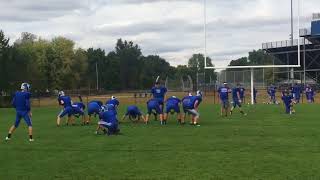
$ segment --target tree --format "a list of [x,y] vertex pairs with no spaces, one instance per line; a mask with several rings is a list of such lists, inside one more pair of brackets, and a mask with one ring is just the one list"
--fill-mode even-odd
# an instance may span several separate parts
[[6,37],[5,36],[3,31],[1,29],[0,31],[0,91],[4,89],[8,89],[9,88],[9,84],[10,70],[9,68],[11,59],[11,48],[9,44],[10,39]]
[[115,49],[115,53],[118,58],[119,58],[120,62],[120,76],[121,88],[124,89],[133,89],[138,87],[139,81],[140,72],[141,72],[139,68],[141,64],[141,59],[142,55],[141,50],[137,44],[135,44],[131,41],[123,41],[120,38],[117,42]]
[[[205,69],[205,59],[203,54],[193,54],[191,58],[189,59],[188,63],[188,67],[191,68],[192,72],[192,74],[191,76],[194,82],[196,82],[197,76],[196,78],[197,73],[200,73],[205,74],[205,79],[204,81],[205,83],[209,83],[211,78],[211,80],[216,80],[216,75],[215,70]],[[206,60],[206,66],[214,66],[210,57],[207,57]]]

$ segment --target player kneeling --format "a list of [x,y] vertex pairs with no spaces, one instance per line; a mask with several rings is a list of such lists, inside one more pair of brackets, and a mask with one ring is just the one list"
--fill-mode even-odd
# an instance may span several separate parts
[[101,110],[101,108],[103,104],[101,101],[91,101],[88,103],[88,107],[87,111],[88,115],[87,123],[88,125],[91,121],[91,117],[93,116],[96,117],[98,114],[99,116],[99,114]]
[[175,96],[173,96],[169,98],[166,101],[166,110],[164,116],[164,120],[165,124],[166,124],[168,117],[168,116],[170,112],[172,114],[177,113],[178,123],[182,123],[181,119],[180,106],[181,100]]
[[101,131],[109,136],[111,135],[115,135],[119,134],[120,131],[118,127],[118,122],[116,114],[113,109],[115,107],[109,107],[112,105],[108,104],[101,107],[100,120],[98,123],[98,128],[97,126],[96,134],[99,134],[100,130]]
[[287,114],[291,114],[295,113],[295,110],[293,108],[293,103],[294,105],[293,99],[294,99],[292,95],[290,94],[288,90],[285,90],[282,95],[282,99],[285,106],[285,109]]
[[123,116],[122,121],[125,120],[126,117],[129,117],[130,121],[135,122],[135,123],[140,121],[142,118],[143,122],[147,122],[146,121],[144,117],[141,112],[137,106],[131,105],[133,106],[128,106],[127,109],[127,111],[125,115]]
[[29,91],[30,89],[30,85],[26,83],[23,83],[21,86],[21,90],[23,91],[17,92],[15,94],[12,103],[13,106],[16,110],[16,120],[14,125],[9,129],[8,136],[6,137],[6,141],[10,140],[13,133],[19,125],[22,117],[24,119],[28,127],[29,135],[29,140],[30,142],[34,141],[33,137],[32,136],[32,124],[31,115],[32,117],[30,102],[30,97],[31,95]]
[[184,98],[183,97],[182,101],[184,112],[184,119],[182,123],[184,123],[186,118],[187,114],[191,114],[192,115],[192,119],[191,120],[190,125],[193,125],[200,126],[198,122],[200,115],[198,111],[198,108],[200,104],[202,101],[202,95],[201,91],[197,91],[197,95],[195,96],[193,96],[190,94]]
[[165,125],[164,121],[163,120],[163,111],[159,102],[158,99],[150,99],[147,103],[148,114],[147,112],[145,123],[148,123],[149,121],[149,116],[154,113],[155,113],[157,117],[159,114],[160,119],[160,123],[161,125]]

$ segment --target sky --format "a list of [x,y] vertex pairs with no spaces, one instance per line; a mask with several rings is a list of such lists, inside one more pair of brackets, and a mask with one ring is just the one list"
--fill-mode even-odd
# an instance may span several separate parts
[[[107,51],[113,51],[117,39],[121,38],[132,41],[140,46],[144,55],[159,55],[168,61],[174,66],[186,63],[193,53],[204,53],[204,0],[22,0],[0,0],[0,27],[13,41],[19,38],[22,32],[29,32],[48,39],[58,36],[63,36],[74,40],[79,48],[101,48]],[[290,29],[290,0],[207,0],[206,10],[207,14],[207,52],[216,66],[227,65],[229,61],[248,55],[248,52],[262,47],[262,43],[289,39]],[[301,27],[309,27],[312,13],[320,12],[320,0],[300,0],[301,20]],[[295,21],[295,37],[297,37],[297,29],[298,0],[293,0]]]

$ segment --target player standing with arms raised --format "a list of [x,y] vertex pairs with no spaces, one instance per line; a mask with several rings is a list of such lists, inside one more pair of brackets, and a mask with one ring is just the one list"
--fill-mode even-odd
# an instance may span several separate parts
[[153,98],[158,100],[162,110],[164,104],[164,100],[167,92],[167,88],[161,85],[159,81],[158,80],[155,84],[155,86],[151,89],[151,93],[153,96]]
[[22,117],[26,123],[28,127],[29,139],[30,143],[34,141],[33,136],[32,122],[31,117],[32,117],[30,100],[31,94],[29,91],[30,91],[30,85],[27,83],[22,83],[21,87],[21,91],[16,92],[13,99],[12,104],[13,106],[16,110],[16,118],[15,123],[9,130],[7,138],[6,136],[6,141],[10,140],[12,135],[16,129],[19,125]]

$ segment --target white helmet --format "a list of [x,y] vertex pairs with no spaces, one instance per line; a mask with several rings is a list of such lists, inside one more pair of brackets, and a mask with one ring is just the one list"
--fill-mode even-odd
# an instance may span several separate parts
[[21,86],[21,90],[24,90],[29,91],[31,88],[30,84],[26,83],[22,83]]
[[113,100],[117,99],[117,97],[113,96],[111,96],[112,101]]
[[61,96],[65,96],[65,95],[64,91],[59,91],[58,96],[60,97]]
[[202,93],[199,89],[196,94],[198,95],[196,96],[202,96]]

